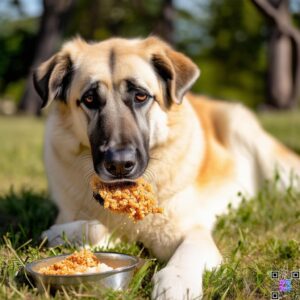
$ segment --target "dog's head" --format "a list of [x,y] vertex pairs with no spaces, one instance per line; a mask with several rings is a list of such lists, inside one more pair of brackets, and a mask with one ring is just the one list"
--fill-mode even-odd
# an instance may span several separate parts
[[200,74],[197,66],[188,58],[182,54],[175,51],[169,46],[155,37],[150,37],[144,40],[129,40],[116,38],[98,43],[87,43],[81,39],[77,38],[65,44],[62,50],[41,65],[34,73],[34,84],[37,91],[43,100],[43,107],[54,100],[62,104],[72,117],[72,124],[75,133],[82,144],[91,148],[92,157],[95,171],[104,182],[132,180],[142,175],[148,165],[150,149],[166,141],[168,137],[167,112],[173,104],[180,104],[184,95]]

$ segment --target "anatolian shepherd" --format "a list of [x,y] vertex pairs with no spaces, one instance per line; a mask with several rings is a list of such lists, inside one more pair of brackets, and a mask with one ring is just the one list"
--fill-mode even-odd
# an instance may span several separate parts
[[[61,242],[63,232],[71,242],[80,243],[84,240],[95,246],[105,243],[112,232],[117,232],[121,238],[140,241],[160,260],[168,262],[165,268],[154,275],[153,299],[192,299],[202,294],[202,276],[204,269],[210,269],[219,265],[222,259],[210,233],[216,216],[225,212],[229,203],[236,207],[239,203],[238,192],[253,196],[265,179],[273,177],[275,167],[280,171],[283,184],[288,185],[291,171],[300,173],[300,159],[263,130],[252,113],[241,105],[217,101],[186,93],[199,76],[199,69],[191,60],[154,36],[144,39],[127,39],[115,38],[97,43],[88,43],[79,38],[67,42],[60,51],[39,67],[34,74],[35,87],[43,100],[44,107],[53,101],[46,126],[45,143],[45,163],[51,194],[59,209],[56,224],[44,233],[51,246]],[[95,172],[106,183],[134,180],[142,176],[155,187],[160,207],[164,208],[164,214],[149,215],[142,221],[134,223],[125,216],[105,210],[94,199],[88,182]]]

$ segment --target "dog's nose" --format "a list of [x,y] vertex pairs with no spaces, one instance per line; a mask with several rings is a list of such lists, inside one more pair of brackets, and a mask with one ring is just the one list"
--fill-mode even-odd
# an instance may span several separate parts
[[107,171],[112,175],[116,177],[122,177],[130,174],[130,173],[134,168],[136,164],[136,154],[134,150],[130,148],[124,148],[120,149],[109,149],[105,152],[104,161],[104,166]]

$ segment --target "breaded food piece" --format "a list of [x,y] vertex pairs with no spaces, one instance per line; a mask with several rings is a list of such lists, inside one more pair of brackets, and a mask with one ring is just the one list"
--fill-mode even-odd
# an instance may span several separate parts
[[114,212],[127,214],[134,222],[141,220],[147,215],[151,213],[162,213],[163,209],[157,206],[157,202],[153,192],[152,186],[148,182],[141,178],[134,183],[127,184],[109,185],[103,184],[97,176],[93,176],[90,183],[93,190],[94,194],[99,194],[104,201],[103,205],[105,209],[109,209]]
[[39,270],[40,273],[47,275],[71,275],[85,273],[91,268],[97,267],[101,264],[99,259],[90,251],[85,249],[78,252],[76,251],[71,255],[65,258],[65,259],[47,267],[44,267]]

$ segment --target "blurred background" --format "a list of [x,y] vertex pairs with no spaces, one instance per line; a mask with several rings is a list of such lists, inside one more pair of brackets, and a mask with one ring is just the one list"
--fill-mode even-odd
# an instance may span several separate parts
[[2,29],[0,35],[0,88],[1,100],[8,100],[13,102],[19,111],[35,114],[39,113],[39,101],[35,92],[31,90],[31,83],[26,82],[31,68],[50,57],[60,46],[62,41],[78,34],[89,40],[102,40],[112,36],[133,37],[145,37],[152,33],[158,35],[191,57],[200,67],[202,71],[201,79],[194,85],[194,91],[225,99],[236,99],[254,108],[268,106],[281,109],[294,107],[300,95],[300,60],[300,29],[300,0],[152,0],[148,1],[138,0],[17,0],[0,0],[0,23]]
[[78,34],[87,40],[102,40],[113,36],[132,37],[145,37],[151,34],[158,35],[189,56],[198,64],[202,72],[200,78],[193,87],[193,91],[213,97],[233,101],[239,101],[258,112],[264,126],[294,150],[300,152],[299,114],[300,86],[300,0],[295,0],[103,0],[1,0],[0,6],[0,158],[0,188],[23,185],[46,187],[42,164],[42,140],[44,120],[40,111],[40,99],[33,88],[31,72],[38,64],[47,59],[60,48],[63,41]]

